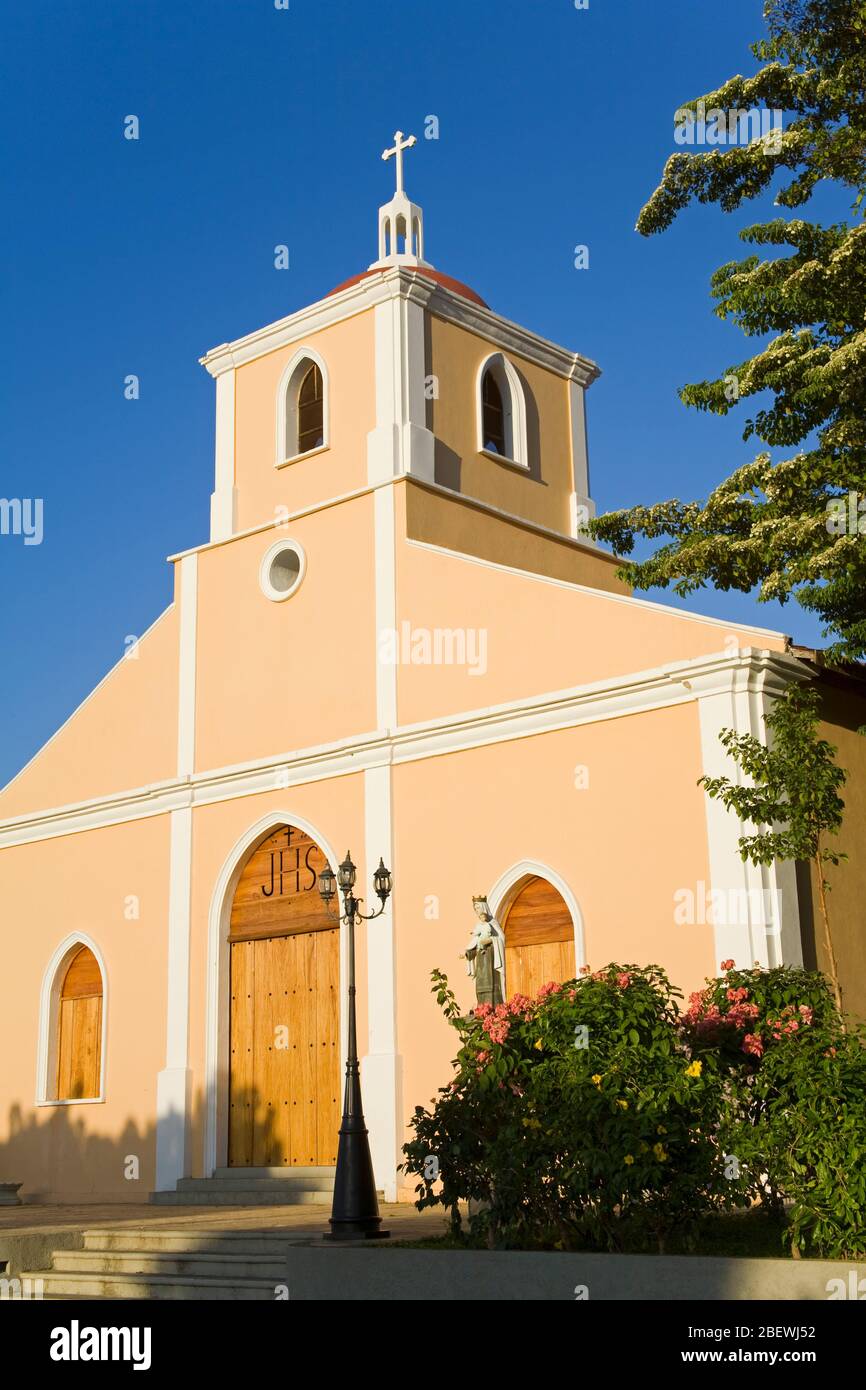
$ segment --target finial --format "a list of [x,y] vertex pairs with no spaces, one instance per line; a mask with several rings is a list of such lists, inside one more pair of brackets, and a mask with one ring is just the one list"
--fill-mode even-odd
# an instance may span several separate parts
[[429,265],[424,259],[423,242],[423,213],[420,207],[409,200],[403,187],[403,152],[418,143],[414,135],[406,136],[398,129],[394,136],[394,145],[381,153],[383,161],[395,158],[396,190],[390,201],[379,209],[378,224],[378,258],[370,268],[381,268],[396,266],[423,268]]

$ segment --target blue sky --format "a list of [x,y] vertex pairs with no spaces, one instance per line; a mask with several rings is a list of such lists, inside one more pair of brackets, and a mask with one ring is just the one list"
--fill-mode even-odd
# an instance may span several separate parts
[[[427,256],[437,267],[470,283],[498,312],[596,360],[605,373],[588,395],[592,489],[600,510],[673,496],[698,497],[757,450],[740,439],[741,420],[703,416],[679,404],[677,387],[716,373],[744,354],[741,334],[712,315],[707,283],[715,266],[742,253],[735,232],[767,213],[758,203],[726,217],[713,209],[691,209],[665,235],[643,240],[633,226],[672,149],[675,107],[755,65],[747,46],[763,32],[760,1],[594,0],[582,11],[570,0],[443,0],[399,6],[380,0],[291,0],[287,11],[268,0],[31,0],[4,9],[1,109],[6,164],[5,215],[0,226],[6,352],[3,375],[0,496],[44,499],[44,541],[38,547],[0,536],[2,679],[0,690],[0,784],[22,766],[122,654],[125,636],[143,632],[171,598],[168,553],[206,541],[213,463],[213,383],[197,362],[206,349],[286,315],[367,266],[375,255],[376,209],[393,189],[393,167],[379,160],[396,127],[423,135],[425,116],[437,115],[440,135],[406,155],[406,190],[424,207]],[[780,608],[709,590],[688,606],[820,641],[817,625],[795,604]],[[140,117],[140,140],[123,139],[124,116]],[[275,270],[273,247],[290,246],[290,270]],[[140,376],[140,400],[124,400],[124,377]],[[590,269],[574,270],[573,247],[590,247]]]

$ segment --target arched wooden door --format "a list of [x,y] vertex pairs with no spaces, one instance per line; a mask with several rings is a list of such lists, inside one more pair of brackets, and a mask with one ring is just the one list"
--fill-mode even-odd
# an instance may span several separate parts
[[574,927],[570,911],[560,893],[546,879],[532,875],[521,887],[507,912],[503,925],[505,937],[505,989],[507,998],[519,993],[534,997],[543,984],[553,981],[560,983],[575,977]]
[[83,944],[68,965],[61,986],[58,1007],[58,1027],[56,1097],[60,1100],[96,1098],[100,1095],[103,987],[99,965],[92,951]]
[[231,1012],[230,1027],[229,1166],[301,1166],[335,1164],[339,1122],[339,930],[328,915],[317,890],[317,876],[327,859],[308,834],[286,825],[267,835],[248,858],[234,895],[230,926]]

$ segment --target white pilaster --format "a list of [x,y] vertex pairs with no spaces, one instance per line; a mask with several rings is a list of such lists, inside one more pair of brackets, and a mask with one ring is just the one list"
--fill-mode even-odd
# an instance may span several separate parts
[[225,540],[236,532],[237,492],[235,485],[235,368],[229,368],[216,376],[215,480],[215,489],[211,497],[211,541]]
[[596,507],[589,494],[589,472],[585,409],[585,386],[572,377],[568,382],[571,435],[572,484],[570,519],[571,535],[577,537],[581,530],[581,521],[596,515]]
[[[384,1191],[386,1200],[396,1200],[402,1106],[402,1069],[397,1040],[395,932],[394,922],[400,890],[396,886],[382,916],[367,925],[367,960],[368,1052],[362,1059],[364,1107],[370,1136],[370,1147],[377,1187]],[[389,867],[394,867],[393,844],[391,766],[369,768],[365,773],[365,839],[366,881],[370,884],[381,855]]]
[[[716,970],[723,959],[733,959],[738,967],[747,968],[756,963],[766,968],[781,964],[802,965],[802,949],[795,864],[777,862],[765,868],[742,861],[737,843],[742,836],[755,833],[756,827],[743,822],[719,800],[705,796],[705,803],[715,940]],[[698,700],[703,774],[726,777],[738,784],[745,780],[741,770],[722,746],[718,736],[723,727],[767,741],[765,716],[786,684],[753,658],[761,655],[746,649],[732,656],[729,688],[701,695]],[[791,660],[791,679],[801,679],[801,664]]]
[[[191,902],[192,810],[189,806],[170,811],[170,826],[166,1025],[166,1062],[157,1080],[156,1190],[173,1190],[178,1179],[189,1174],[189,1121],[191,1097],[191,1077],[188,1065],[189,1029],[189,985]],[[180,563],[179,657],[177,777],[190,777],[194,772],[197,608],[197,556],[186,556]]]
[[368,436],[368,483],[378,483],[390,477],[408,474],[434,482],[434,436],[426,427],[425,375],[426,371],[424,305],[411,297],[405,286],[395,277],[393,296],[374,308],[376,401],[376,426]]

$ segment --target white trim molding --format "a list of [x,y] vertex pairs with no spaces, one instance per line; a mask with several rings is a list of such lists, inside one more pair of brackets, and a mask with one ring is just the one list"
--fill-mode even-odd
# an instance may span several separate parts
[[808,678],[808,668],[789,653],[745,647],[735,652],[725,651],[567,689],[412,724],[374,730],[328,744],[276,754],[263,758],[0,821],[0,849],[236,798],[357,773],[388,763],[404,763],[685,703],[728,690],[736,679],[751,684],[762,680],[778,694],[792,678]]
[[[40,992],[37,1055],[35,1105],[40,1106],[61,1106],[103,1103],[105,1099],[108,1027],[108,978],[103,956],[95,941],[85,933],[73,932],[59,943],[45,969]],[[96,960],[102,981],[102,1002],[99,1091],[96,1097],[60,1100],[50,1093],[55,1089],[52,1079],[56,1076],[59,1023],[59,999],[65,972],[72,958],[83,947],[88,948]]]
[[[165,1064],[157,1076],[156,1191],[173,1190],[178,1179],[190,1173],[191,1073],[189,1067],[189,992],[192,878],[192,808],[190,804],[173,807],[169,814],[169,895],[167,932],[166,1041]],[[195,760],[197,664],[198,557],[190,555],[180,561],[177,778],[181,782],[194,776]]]
[[[303,547],[298,541],[286,537],[273,543],[265,552],[260,563],[259,578],[260,586],[266,598],[273,602],[285,601],[295,593],[303,581],[306,571],[306,553]],[[275,560],[286,551],[291,551],[298,559],[298,569],[292,582],[285,588],[275,587],[272,578],[272,570]]]
[[196,667],[198,603],[198,569],[197,556],[185,556],[180,565],[179,653],[177,771],[179,777],[191,775],[194,771],[195,757]]
[[[293,810],[278,808],[271,810],[246,828],[226,856],[215,884],[209,907],[206,981],[205,1110],[203,1169],[205,1177],[212,1177],[216,1168],[228,1164],[228,1086],[230,1071],[230,953],[228,940],[232,904],[236,887],[251,851],[267,834],[288,824],[308,834],[321,849],[331,867],[335,869],[339,861],[331,843],[314,824]],[[347,976],[347,935],[341,927],[339,955],[340,993],[339,1005],[341,1062],[344,1067],[347,1050],[347,1022],[344,1004]]]
[[[307,344],[302,344],[292,356],[281,374],[277,389],[276,401],[275,466],[280,467],[329,448],[330,380],[326,361],[316,349]],[[305,363],[318,366],[322,379],[323,403],[322,442],[310,450],[299,453],[298,436],[297,398],[303,378],[306,374]]]
[[572,920],[574,936],[575,970],[579,971],[586,963],[584,920],[578,901],[566,879],[547,864],[534,859],[523,859],[504,872],[489,891],[487,897],[494,916],[500,923],[503,914],[507,913],[521,887],[529,877],[537,876],[549,882],[563,898]]
[[601,373],[594,361],[562,347],[425,276],[423,267],[394,266],[368,276],[272,324],[211,350],[199,361],[213,377],[313,335],[324,328],[372,308],[396,296],[410,298],[443,320],[462,326],[503,350],[510,351],[564,378],[573,379],[588,387]]
[[215,485],[211,500],[211,541],[227,540],[235,533],[237,526],[237,489],[235,485],[235,371],[232,365],[216,379],[215,472]]
[[[503,463],[515,465],[528,471],[529,465],[527,435],[527,410],[523,384],[515,367],[501,351],[486,356],[477,367],[475,387],[476,425],[478,452]],[[496,451],[488,449],[485,439],[483,412],[483,384],[485,376],[490,371],[500,392],[503,404],[503,423],[505,452],[501,457]]]
[[179,1178],[190,1175],[189,1122],[191,1103],[191,1073],[189,1069],[189,994],[191,901],[192,808],[173,810],[170,816],[169,886],[167,957],[166,1062],[157,1079],[156,1191],[173,1190]]
[[402,1058],[399,1052],[397,1021],[397,982],[395,916],[399,908],[399,876],[394,864],[392,768],[385,765],[367,770],[364,775],[366,881],[370,883],[381,856],[392,871],[393,881],[392,894],[381,916],[366,925],[368,1051],[361,1061],[365,1106],[376,1186],[384,1191],[386,1201],[396,1201],[402,1118]]

